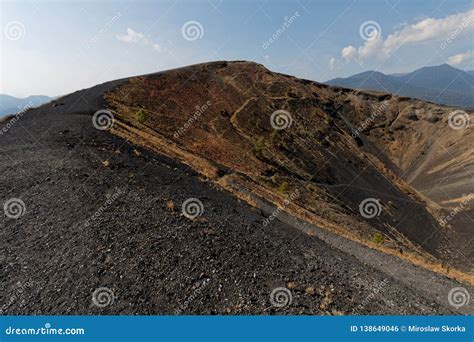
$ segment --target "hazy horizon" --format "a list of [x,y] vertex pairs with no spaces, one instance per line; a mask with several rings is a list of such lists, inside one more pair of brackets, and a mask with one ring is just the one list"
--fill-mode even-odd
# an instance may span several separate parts
[[338,77],[345,77],[369,70],[375,70],[388,74],[410,72],[421,67],[446,63],[463,70],[474,69],[472,48],[474,33],[474,15],[473,2],[465,0],[447,4],[443,1],[432,1],[420,3],[405,1],[364,2],[355,0],[332,2],[299,1],[295,3],[283,1],[274,3],[266,1],[252,2],[252,7],[244,2],[209,2],[205,4],[179,1],[100,2],[72,3],[20,1],[2,3],[1,79],[0,93],[22,98],[32,95],[58,96],[111,80],[216,60],[248,60],[263,64],[271,70],[321,82]]
[[[15,97],[19,99],[25,99],[29,97],[38,96],[47,96],[51,98],[55,98],[63,96],[68,94],[68,93],[52,95],[44,94],[30,94],[22,97],[18,97],[13,95],[2,93],[0,93],[0,95],[5,95]],[[400,75],[412,72],[413,70],[408,70],[404,72],[394,73],[387,73],[387,75],[396,75],[400,74]],[[453,67],[460,70],[471,72],[469,71],[474,71],[474,70],[468,69],[464,69]],[[329,80],[313,80],[323,83]],[[425,67],[439,66],[439,64],[435,64],[437,65],[426,65]],[[368,70],[361,71],[360,73],[362,73],[366,71],[373,71],[372,69],[368,69]],[[171,69],[164,69],[162,70],[157,70],[157,72],[169,70]],[[139,76],[144,75],[146,74],[140,74],[138,75],[130,75],[131,77],[134,76]],[[103,82],[112,81],[116,79],[110,79],[112,80],[107,80]],[[93,86],[97,84],[92,84],[89,86]],[[349,76],[353,76],[352,73],[351,75],[347,75]],[[88,89],[88,86],[84,87]],[[208,61],[211,62],[216,62],[214,61]],[[179,68],[181,67],[176,67]],[[271,70],[274,71],[276,70]],[[81,89],[76,89],[79,90]]]

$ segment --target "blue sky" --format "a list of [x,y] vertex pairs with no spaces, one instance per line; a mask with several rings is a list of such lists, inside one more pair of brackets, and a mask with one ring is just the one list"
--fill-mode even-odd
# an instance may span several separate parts
[[[321,81],[374,69],[387,73],[405,72],[427,65],[449,63],[462,69],[473,69],[474,5],[472,1],[410,0],[256,1],[245,0],[237,1],[202,0],[174,1],[1,1],[1,68],[0,93],[21,97],[33,94],[60,95],[113,79],[214,60],[252,60],[263,64],[272,70]],[[183,26],[187,23],[191,30],[183,33]]]

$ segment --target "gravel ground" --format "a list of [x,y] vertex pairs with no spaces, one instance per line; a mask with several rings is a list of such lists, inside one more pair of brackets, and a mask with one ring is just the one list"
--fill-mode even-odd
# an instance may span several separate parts
[[[310,236],[288,224],[274,220],[269,226],[262,226],[262,213],[201,179],[190,168],[164,157],[135,147],[105,131],[95,130],[86,103],[100,104],[84,96],[84,91],[59,100],[65,105],[56,107],[52,104],[27,112],[0,137],[0,187],[3,203],[13,198],[20,198],[26,206],[23,216],[15,220],[2,215],[0,222],[0,287],[0,310],[6,314],[454,314],[462,312],[441,302],[425,289],[426,276],[410,284],[397,279],[400,273],[385,272],[318,238]],[[203,204],[203,214],[192,220],[182,214],[182,204],[189,198],[198,198]],[[72,110],[72,102],[79,100],[85,107]],[[281,296],[271,296],[272,291],[285,286]],[[442,291],[447,293],[454,282],[449,282]],[[445,279],[439,275],[429,273],[433,279]],[[83,110],[89,114],[72,114]],[[380,253],[372,251],[374,259]]]

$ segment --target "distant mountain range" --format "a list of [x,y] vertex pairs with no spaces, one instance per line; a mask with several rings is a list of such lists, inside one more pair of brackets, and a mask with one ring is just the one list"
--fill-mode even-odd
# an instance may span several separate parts
[[0,116],[10,114],[14,114],[25,109],[29,107],[36,107],[50,101],[54,98],[48,96],[40,95],[34,95],[24,98],[18,98],[8,95],[0,94]]
[[426,100],[434,103],[467,108],[474,108],[474,70],[468,71],[464,71],[453,67],[447,64],[442,65],[426,67],[421,68],[409,73],[387,75],[377,71],[369,71],[361,73],[345,78],[338,78],[327,81],[326,84],[348,88],[373,90],[397,94],[403,96]]

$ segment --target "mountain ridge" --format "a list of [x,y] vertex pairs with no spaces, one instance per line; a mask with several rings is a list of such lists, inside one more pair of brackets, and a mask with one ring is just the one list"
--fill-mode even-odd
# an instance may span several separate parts
[[53,97],[42,95],[31,95],[24,98],[19,98],[9,95],[4,94],[0,94],[0,115],[14,114],[18,112],[26,109],[30,107],[35,107],[43,104],[52,100],[53,100]]
[[388,75],[377,71],[368,71],[353,75],[346,78],[336,78],[327,81],[324,83],[335,86],[340,86],[348,88],[363,89],[387,92],[410,97],[417,98],[439,104],[470,108],[474,107],[474,75],[468,72],[453,67],[447,64],[435,66],[427,66],[408,73],[392,75]]

